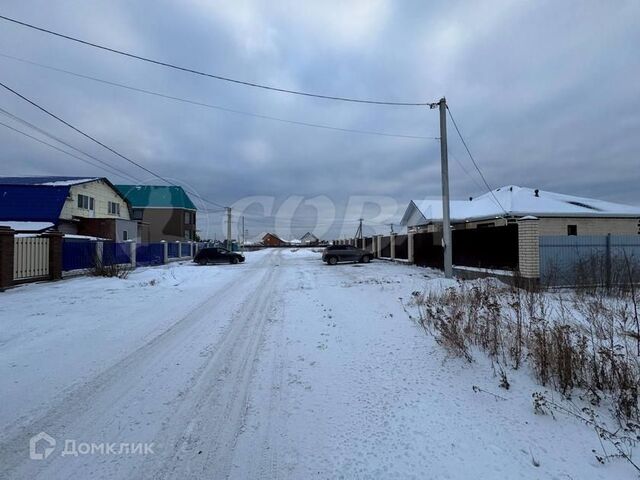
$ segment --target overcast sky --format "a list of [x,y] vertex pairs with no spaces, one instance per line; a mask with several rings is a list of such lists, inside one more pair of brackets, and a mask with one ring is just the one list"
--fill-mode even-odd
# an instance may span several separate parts
[[[444,95],[491,187],[513,184],[640,205],[640,1],[507,1],[457,2],[327,1],[219,2],[208,0],[154,1],[4,1],[0,14],[91,41],[192,68],[249,81],[322,94],[407,102],[435,101]],[[439,142],[332,131],[288,124],[191,105],[137,93],[0,57],[0,80],[148,168],[222,205],[252,203],[247,197],[259,196],[269,215],[295,212],[293,236],[317,226],[316,232],[327,236],[354,231],[363,202],[372,226],[390,221],[387,214],[401,215],[409,199],[437,196],[440,192]],[[170,70],[87,47],[0,21],[0,53],[99,78],[240,111],[343,128],[432,137],[439,135],[437,110],[333,102],[254,89]],[[0,126],[1,175],[106,175],[115,183],[133,182],[73,159]],[[0,106],[150,184],[159,181],[52,120],[6,91],[1,91]],[[462,199],[484,193],[481,182],[450,123],[449,128],[451,195]],[[261,219],[256,203],[247,212],[246,226],[250,236],[277,227],[271,218]],[[201,211],[199,228],[213,237],[223,233],[218,212],[208,217]],[[34,135],[27,127],[0,115],[0,121]],[[332,222],[333,210],[341,218],[352,196],[346,223]],[[383,215],[368,201],[379,195]],[[197,206],[216,209],[202,201]]]

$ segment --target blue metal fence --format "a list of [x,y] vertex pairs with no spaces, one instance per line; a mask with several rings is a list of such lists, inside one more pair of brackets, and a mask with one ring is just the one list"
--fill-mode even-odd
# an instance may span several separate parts
[[64,239],[62,247],[62,255],[63,271],[67,271],[92,268],[94,264],[96,252],[96,241]]
[[180,256],[179,248],[179,244],[177,243],[168,243],[168,257],[171,258],[176,258]]
[[140,265],[159,265],[163,263],[164,259],[164,243],[153,243],[151,244],[139,244],[136,249],[136,263]]
[[181,256],[183,257],[192,255],[191,254],[191,245],[188,243],[182,243],[181,246]]
[[126,264],[131,262],[130,251],[130,243],[104,242],[103,245],[103,265]]
[[637,282],[640,278],[640,235],[604,235],[602,236],[541,236],[539,240],[540,264],[540,279],[543,285],[560,286],[593,285],[612,285],[628,283],[631,278]]

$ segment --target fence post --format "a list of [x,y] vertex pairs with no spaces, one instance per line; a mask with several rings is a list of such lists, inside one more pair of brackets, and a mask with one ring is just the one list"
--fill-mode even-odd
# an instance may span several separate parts
[[103,263],[104,242],[100,241],[99,240],[96,244],[95,259],[96,257],[96,266],[102,265]]
[[15,231],[8,227],[0,227],[0,291],[3,291],[7,288],[12,285],[13,281],[14,265],[14,253]]
[[377,253],[376,255],[379,259],[382,255],[382,247],[381,243],[382,235],[378,235],[377,238]]
[[41,236],[49,239],[49,280],[58,280],[62,279],[63,247],[63,233],[55,231],[52,231]]
[[408,263],[412,264],[415,262],[414,249],[414,233],[407,232],[407,255]]
[[518,267],[520,274],[524,279],[536,281],[540,279],[540,255],[539,222],[538,218],[531,216],[525,216],[518,220]]
[[390,257],[393,261],[395,259],[396,243],[397,234],[395,233],[394,233],[390,235]]
[[136,254],[137,252],[137,242],[135,241],[131,241],[129,242],[130,248],[130,260],[131,268],[135,269],[137,264]]
[[161,242],[163,246],[163,264],[167,264],[168,262],[168,244],[165,240],[161,240]]
[[611,263],[611,233],[606,234],[606,240],[605,263],[605,286],[608,292],[611,287],[611,277],[612,273],[611,268],[612,268]]

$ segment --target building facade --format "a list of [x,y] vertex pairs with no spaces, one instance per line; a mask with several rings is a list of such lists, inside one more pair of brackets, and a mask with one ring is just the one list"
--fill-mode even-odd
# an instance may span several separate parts
[[49,177],[0,177],[0,187],[2,198],[0,205],[0,220],[26,222],[45,222],[51,225],[50,228],[68,235],[91,235],[120,242],[139,238],[138,222],[132,219],[130,204],[120,193],[108,179],[101,177],[73,177],[51,176]]
[[180,186],[120,185],[116,185],[117,190],[131,203],[133,220],[140,221],[144,228],[142,242],[197,240],[196,219],[197,209],[185,191]]

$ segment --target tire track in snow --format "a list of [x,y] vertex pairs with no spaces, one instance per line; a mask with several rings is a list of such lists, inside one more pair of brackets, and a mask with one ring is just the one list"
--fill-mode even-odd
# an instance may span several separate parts
[[[45,466],[29,460],[28,453],[28,439],[37,432],[45,431],[58,438],[65,437],[65,431],[72,427],[81,433],[93,433],[92,429],[96,414],[96,405],[108,405],[124,397],[138,386],[141,379],[146,377],[145,372],[151,372],[165,361],[168,354],[197,334],[198,328],[218,305],[226,301],[230,291],[243,292],[242,286],[253,283],[247,280],[246,275],[240,275],[193,308],[169,327],[89,381],[72,391],[59,403],[53,406],[37,419],[26,424],[15,427],[16,432],[8,434],[5,439],[0,440],[0,464],[5,472],[11,472],[20,467],[25,467],[29,475],[40,473],[42,467],[50,467],[45,474],[45,478],[59,478],[52,475],[50,470],[57,470],[63,475],[66,467],[73,467],[67,462],[59,462],[57,466],[52,463]],[[223,349],[225,343],[238,334],[235,318],[229,325],[219,341],[217,351]],[[267,263],[267,277],[273,276],[273,253],[262,258],[259,264],[245,270],[250,274],[255,274],[256,269]],[[256,284],[259,289],[264,280]],[[109,419],[106,426],[116,420]],[[245,296],[249,296],[254,292],[246,292]],[[220,356],[216,353],[215,358]]]
[[255,295],[247,301],[235,312],[231,329],[219,345],[214,355],[175,411],[170,420],[156,438],[158,442],[167,442],[167,437],[171,439],[171,452],[162,452],[165,459],[160,468],[148,465],[144,472],[145,478],[228,478],[231,472],[235,446],[244,423],[251,381],[254,373],[257,354],[261,346],[266,322],[277,313],[274,304],[274,293],[277,289],[280,257],[281,252],[277,250],[277,255],[261,280]]

